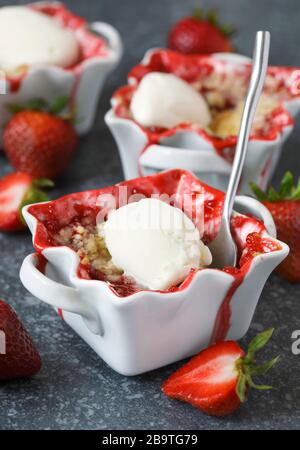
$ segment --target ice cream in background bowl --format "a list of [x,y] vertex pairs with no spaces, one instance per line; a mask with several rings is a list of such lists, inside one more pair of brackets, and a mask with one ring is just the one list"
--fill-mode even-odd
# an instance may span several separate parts
[[61,23],[47,15],[26,6],[8,6],[0,8],[0,68],[8,73],[12,73],[20,68],[25,66],[42,65],[55,65],[61,67],[67,67],[76,63],[80,56],[80,48],[74,32],[67,28],[63,27]]
[[6,6],[0,7],[0,69],[3,75],[1,88],[5,91],[5,95],[0,95],[0,147],[2,143],[3,131],[12,114],[7,104],[17,104],[22,106],[38,98],[51,105],[60,97],[66,97],[68,101],[66,112],[76,109],[77,118],[75,127],[79,134],[84,134],[91,128],[96,114],[98,100],[106,78],[111,71],[115,68],[121,57],[123,49],[121,39],[117,30],[109,24],[101,21],[88,23],[86,19],[75,14],[62,3],[55,1],[33,2],[23,6]]
[[[229,138],[237,135],[239,127],[250,74],[251,65],[245,61],[241,63],[218,59],[218,55],[181,55],[168,50],[154,50],[152,54],[148,52],[144,61],[132,69],[128,76],[129,84],[116,91],[113,98],[113,106],[117,116],[133,120],[151,134],[163,134],[167,132],[173,133],[184,124],[192,130],[199,133],[205,131],[208,141],[215,138],[225,142]],[[280,121],[277,117],[282,104],[289,100],[294,100],[296,96],[291,85],[293,78],[293,68],[274,68],[270,67],[268,72],[263,94],[260,100],[252,130],[252,135],[263,138],[273,133],[274,123],[278,125]]]
[[[245,56],[231,53],[206,55],[186,55],[167,49],[152,49],[147,51],[142,61],[129,72],[126,84],[115,91],[111,100],[111,108],[104,118],[116,141],[120,155],[125,178],[129,179],[179,167],[193,171],[202,181],[223,191],[226,189],[233,160],[241,118],[251,70],[251,59]],[[243,174],[238,193],[250,194],[249,184],[252,180],[263,189],[267,186],[278,162],[283,145],[293,128],[293,119],[300,109],[300,94],[297,83],[299,71],[296,67],[279,67],[269,66],[263,93],[254,120]]]
[[[238,134],[244,103],[243,99],[239,98],[238,92],[232,93],[232,103],[235,99],[236,104],[223,109],[227,101],[222,96],[222,88],[217,92],[205,92],[203,96],[197,88],[197,84],[192,84],[173,74],[158,72],[150,72],[144,76],[133,93],[130,105],[130,112],[137,123],[146,128],[171,129],[185,123],[204,129],[208,132],[222,138]],[[265,93],[261,96],[253,124],[253,133],[262,130],[266,124],[266,120],[280,105],[278,98]],[[243,92],[240,85],[239,90]]]
[[194,123],[201,127],[207,127],[211,121],[211,115],[206,101],[201,94],[188,83],[175,75],[157,72],[151,72],[143,78],[133,95],[130,107],[134,120],[145,127],[156,127],[171,128],[178,125],[183,122],[187,122]]

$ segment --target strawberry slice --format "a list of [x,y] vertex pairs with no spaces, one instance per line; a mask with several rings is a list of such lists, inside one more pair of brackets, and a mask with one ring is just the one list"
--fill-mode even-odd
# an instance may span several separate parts
[[44,192],[39,188],[53,186],[52,181],[45,179],[35,179],[26,173],[16,172],[7,175],[0,180],[0,231],[17,231],[26,228],[25,223],[22,218],[21,211],[22,207],[28,204],[40,202],[49,200]]
[[163,391],[168,397],[187,402],[199,408],[206,414],[216,416],[224,416],[232,413],[246,400],[246,392],[249,387],[260,389],[269,389],[272,387],[262,385],[258,386],[252,381],[252,376],[265,374],[278,361],[278,357],[260,366],[257,366],[254,359],[255,353],[263,347],[269,340],[273,333],[274,329],[269,329],[259,335],[250,342],[247,355],[243,350],[235,341],[229,341],[221,342],[213,345],[202,351],[185,365],[174,373],[164,384],[162,388]]
[[7,380],[32,376],[40,370],[41,366],[41,358],[32,341],[30,336],[13,309],[4,301],[0,299],[0,380]]

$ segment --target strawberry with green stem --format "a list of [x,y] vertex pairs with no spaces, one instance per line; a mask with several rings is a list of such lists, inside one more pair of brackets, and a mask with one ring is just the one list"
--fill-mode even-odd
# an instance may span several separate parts
[[219,52],[233,52],[233,46],[231,42],[231,37],[234,32],[234,28],[229,25],[221,25],[218,18],[218,14],[217,10],[211,10],[205,15],[201,9],[197,9],[193,15],[179,20],[171,29],[168,36],[168,47],[173,50],[187,54],[209,54]]
[[13,167],[17,170],[28,174],[35,178],[46,178],[53,179],[64,171],[68,165],[74,153],[77,143],[77,135],[71,123],[74,118],[73,112],[69,113],[65,113],[68,98],[64,97],[59,97],[51,106],[44,99],[35,99],[30,101],[24,105],[9,105],[10,111],[14,114],[5,128],[3,138],[3,146],[6,154]]
[[294,178],[291,172],[287,172],[283,178],[278,192],[271,186],[267,192],[262,191],[256,184],[251,183],[252,190],[258,199],[268,208],[272,215],[276,225],[278,238],[290,246],[290,252],[287,258],[280,264],[276,270],[281,276],[290,282],[300,282],[300,241],[299,237],[300,233],[300,177],[296,185],[294,185]]
[[263,385],[258,385],[253,381],[253,377],[264,375],[277,363],[279,357],[276,357],[267,362],[260,365],[256,364],[256,353],[263,348],[270,339],[273,333],[274,329],[268,329],[255,337],[250,343],[246,354],[240,346],[234,341],[228,341],[217,343],[202,351],[185,365],[174,373],[164,384],[162,388],[163,392],[169,397],[190,403],[201,410],[208,415],[219,416],[224,416],[232,413],[240,407],[246,400],[246,396],[248,389],[252,388],[260,390],[264,390],[271,389],[271,386]]

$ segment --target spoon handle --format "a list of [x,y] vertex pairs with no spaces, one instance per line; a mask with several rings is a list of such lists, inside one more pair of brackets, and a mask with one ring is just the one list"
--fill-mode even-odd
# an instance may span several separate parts
[[262,91],[268,65],[268,60],[270,44],[270,33],[267,31],[258,31],[256,35],[256,39],[253,58],[252,72],[242,116],[238,139],[232,169],[224,202],[223,213],[223,219],[229,224],[235,198],[244,164],[248,142],[255,113]]

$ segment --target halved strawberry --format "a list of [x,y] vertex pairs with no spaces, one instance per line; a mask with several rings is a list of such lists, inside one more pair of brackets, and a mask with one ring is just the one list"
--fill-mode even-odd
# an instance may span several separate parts
[[41,359],[39,354],[34,345],[30,336],[15,312],[7,303],[0,299],[0,380],[7,380],[32,376],[40,370],[41,366]]
[[256,352],[262,348],[269,340],[273,334],[274,328],[261,333],[250,342],[247,355],[243,350],[235,341],[227,341],[218,343],[211,346],[201,352],[173,374],[163,385],[162,390],[167,396],[190,403],[199,408],[207,414],[215,416],[222,416],[233,413],[246,399],[246,392],[249,387],[260,389],[269,389],[272,387],[262,385],[258,386],[252,381],[252,376],[265,374],[278,361],[278,357],[260,366],[256,366],[254,357]]
[[25,223],[22,218],[21,211],[22,207],[28,204],[40,202],[49,200],[44,192],[39,188],[44,187],[49,187],[53,186],[53,182],[46,179],[35,179],[29,175],[21,172],[14,172],[0,179],[0,231],[17,231],[26,228]]

